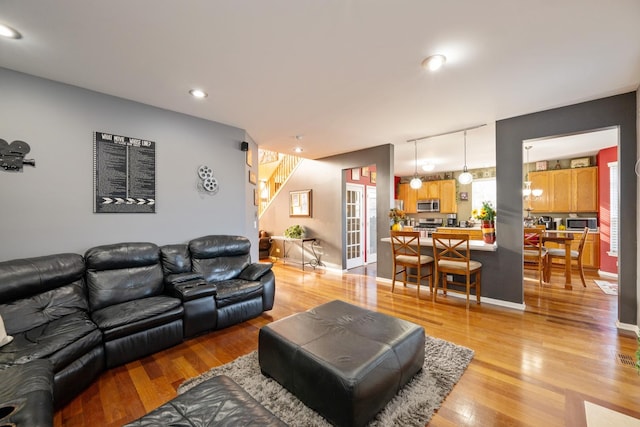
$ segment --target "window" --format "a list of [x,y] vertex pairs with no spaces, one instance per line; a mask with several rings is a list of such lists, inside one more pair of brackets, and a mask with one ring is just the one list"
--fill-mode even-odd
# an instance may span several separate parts
[[609,163],[608,162],[610,183],[609,182],[610,198],[610,247],[608,255],[618,257],[619,228],[619,205],[618,200],[619,196],[618,181],[618,162],[613,162]]
[[495,208],[497,204],[496,202],[497,198],[496,193],[496,178],[489,178],[487,179],[475,179],[472,183],[472,209],[476,209],[479,211],[482,207],[482,203],[486,201],[490,201]]

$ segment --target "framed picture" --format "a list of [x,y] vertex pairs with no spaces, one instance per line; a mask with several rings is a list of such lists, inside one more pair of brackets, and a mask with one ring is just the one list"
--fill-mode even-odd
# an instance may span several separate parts
[[249,174],[249,182],[252,184],[256,184],[257,182],[257,178],[256,174],[252,171],[250,169]]
[[289,217],[311,217],[312,215],[311,207],[312,203],[312,190],[304,190],[300,191],[290,191],[289,198]]
[[361,176],[364,177],[369,177],[370,174],[369,167],[362,167],[361,170]]
[[256,189],[253,190],[254,194],[254,206],[258,206],[259,204],[259,191]]
[[462,201],[468,201],[468,192],[461,192],[459,194],[461,202]]
[[377,172],[375,171],[371,171],[370,178],[370,182],[372,183],[376,183],[377,176]]
[[246,164],[251,167],[252,167],[252,150],[250,149],[249,148],[246,152]]
[[361,180],[360,179],[360,168],[353,168],[355,169],[351,169],[351,176],[352,180],[357,181]]

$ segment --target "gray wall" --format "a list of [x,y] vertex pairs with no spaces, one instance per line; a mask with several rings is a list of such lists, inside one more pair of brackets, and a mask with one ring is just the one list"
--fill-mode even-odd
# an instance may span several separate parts
[[499,242],[498,256],[501,260],[501,269],[504,280],[504,292],[501,298],[516,302],[523,302],[522,265],[522,202],[521,198],[522,174],[522,140],[558,135],[562,135],[615,126],[619,126],[620,200],[621,236],[630,236],[620,240],[619,257],[619,321],[628,324],[637,325],[636,279],[637,263],[637,180],[634,170],[637,153],[636,92],[624,94],[499,121],[496,125],[497,195]]
[[[0,68],[0,138],[9,141],[24,140],[32,147],[28,157],[36,160],[37,168],[25,167],[22,173],[0,172],[1,234],[0,260],[42,255],[67,251],[81,253],[92,246],[125,241],[149,241],[159,244],[176,243],[207,234],[244,234],[252,240],[252,258],[257,259],[257,231],[254,227],[253,185],[248,184],[248,167],[239,145],[246,135],[244,130],[55,82]],[[92,140],[94,130],[156,141],[156,189],[157,205],[155,214],[93,214],[93,155]],[[202,163],[211,167],[220,184],[220,191],[214,196],[205,196],[196,191],[197,169]],[[253,164],[257,174],[257,156]]]
[[[388,211],[393,205],[393,167],[394,149],[393,145],[388,144],[367,149],[316,160],[304,160],[298,167],[260,219],[260,228],[267,230],[270,234],[281,235],[289,225],[299,224],[305,227],[308,236],[319,238],[323,253],[322,261],[328,268],[343,269],[346,264],[343,253],[345,231],[344,212],[344,192],[346,176],[344,172],[347,169],[375,164],[377,169],[376,189],[377,221],[378,239],[389,236],[389,226]],[[312,189],[312,218],[288,218],[288,197],[289,191]],[[390,278],[391,274],[391,259],[390,246],[386,244],[378,244],[377,249],[378,253],[377,276]]]

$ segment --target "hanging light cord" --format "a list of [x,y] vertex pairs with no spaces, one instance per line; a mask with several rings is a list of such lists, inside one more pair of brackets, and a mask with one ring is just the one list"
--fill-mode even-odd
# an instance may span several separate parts
[[464,165],[463,172],[467,172],[467,160],[466,156],[467,152],[466,147],[466,140],[467,130],[465,130],[464,133]]
[[414,177],[417,177],[417,141],[414,141],[414,156],[415,162],[414,173]]

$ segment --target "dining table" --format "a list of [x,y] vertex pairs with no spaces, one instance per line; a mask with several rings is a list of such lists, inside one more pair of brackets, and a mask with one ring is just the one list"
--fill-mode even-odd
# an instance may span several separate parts
[[552,231],[546,230],[541,236],[542,243],[550,242],[554,242],[564,246],[565,252],[565,289],[572,290],[571,277],[571,243],[574,237],[574,233],[561,231]]

